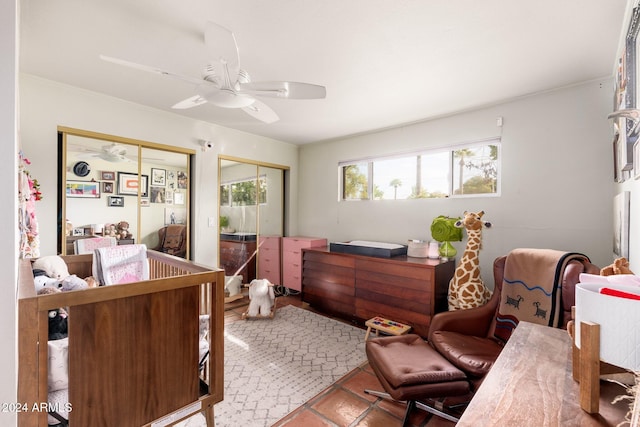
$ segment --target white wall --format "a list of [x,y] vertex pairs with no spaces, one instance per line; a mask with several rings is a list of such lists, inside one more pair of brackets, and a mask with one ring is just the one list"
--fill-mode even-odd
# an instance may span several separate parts
[[[20,127],[22,148],[31,160],[33,174],[39,180],[44,199],[37,204],[41,236],[42,255],[55,254],[56,247],[57,208],[56,204],[57,184],[57,126],[63,126],[198,150],[191,179],[194,186],[193,214],[194,244],[193,257],[195,261],[210,266],[217,266],[218,227],[208,227],[208,217],[217,217],[218,167],[217,155],[221,154],[279,164],[291,167],[292,195],[297,193],[297,170],[298,148],[290,144],[198,121],[131,103],[114,98],[45,80],[29,75],[20,74]],[[197,139],[206,139],[215,142],[214,148],[204,152],[199,149]],[[295,204],[290,207],[290,226],[294,231],[297,226]]]
[[[344,241],[358,239],[403,243],[410,239],[431,240],[429,228],[433,218],[439,215],[459,216],[465,211],[485,210],[484,219],[493,223],[493,227],[483,232],[483,249],[480,254],[482,276],[493,286],[492,263],[495,258],[517,247],[551,248],[586,253],[598,266],[611,263],[612,231],[612,199],[613,195],[611,131],[607,116],[611,109],[612,81],[603,80],[528,97],[486,108],[376,133],[302,146],[300,156],[299,230],[301,234],[326,237],[331,241]],[[502,133],[502,192],[500,197],[483,197],[422,200],[338,202],[338,162],[370,156],[383,155],[423,148],[438,147],[498,136]],[[504,117],[502,130],[497,126],[496,117]],[[462,251],[466,238],[455,246]]]
[[[0,340],[3,344],[0,353],[0,385],[0,402],[4,403],[17,402],[16,384],[17,364],[17,320],[16,299],[18,246],[17,209],[18,196],[17,187],[17,161],[10,160],[17,158],[18,125],[17,106],[18,92],[17,88],[18,50],[17,1],[13,0],[0,3],[0,76],[0,149],[0,158],[5,160],[5,167],[0,168],[0,179],[2,183],[2,196],[5,208],[0,209],[0,222],[13,232],[4,232],[0,244],[0,268],[4,273],[0,293],[0,310],[3,320],[0,330]],[[5,426],[16,425],[16,413],[0,412],[0,425]]]

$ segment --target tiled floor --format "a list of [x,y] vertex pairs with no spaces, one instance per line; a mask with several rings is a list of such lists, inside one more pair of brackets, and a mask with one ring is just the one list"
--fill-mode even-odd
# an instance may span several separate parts
[[[364,393],[364,389],[384,390],[368,365],[368,363],[351,372],[318,395],[276,423],[273,427],[392,427],[401,426],[405,408],[404,404],[397,403],[371,396]],[[411,418],[411,427],[451,427],[455,424],[420,410],[415,410]],[[311,308],[300,300],[299,296],[280,296],[277,302],[278,308],[287,305],[293,305],[311,310]],[[234,322],[242,319],[242,313],[246,310],[247,306],[239,306],[225,311],[225,323]]]

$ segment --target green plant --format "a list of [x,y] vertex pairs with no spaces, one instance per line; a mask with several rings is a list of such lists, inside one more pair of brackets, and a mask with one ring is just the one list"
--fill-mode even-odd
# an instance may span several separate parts
[[230,217],[222,215],[224,216],[220,216],[219,223],[221,228],[224,228],[229,226],[229,218]]

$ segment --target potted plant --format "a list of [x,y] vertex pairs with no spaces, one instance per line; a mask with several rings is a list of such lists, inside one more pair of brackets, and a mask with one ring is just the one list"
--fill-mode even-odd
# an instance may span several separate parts
[[229,226],[229,217],[224,215],[221,215],[219,219],[219,223],[221,231],[224,232]]

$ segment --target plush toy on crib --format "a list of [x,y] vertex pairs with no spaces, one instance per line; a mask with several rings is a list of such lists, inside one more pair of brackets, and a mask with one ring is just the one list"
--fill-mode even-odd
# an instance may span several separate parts
[[[65,309],[61,307],[61,308],[50,310],[48,312],[48,340],[57,340],[65,338],[68,336],[68,315]],[[62,292],[55,288],[47,287],[38,291],[38,295],[45,295]]]
[[67,291],[81,289],[87,289],[89,285],[87,281],[69,273],[66,263],[60,256],[54,255],[49,256],[44,256],[37,259],[33,262],[34,284],[37,292],[44,288],[55,288],[63,291]]
[[263,317],[267,317],[271,315],[271,310],[275,300],[275,296],[272,284],[266,279],[255,279],[251,281],[249,288],[249,294],[250,302],[247,314],[250,317],[255,317],[259,315]]

